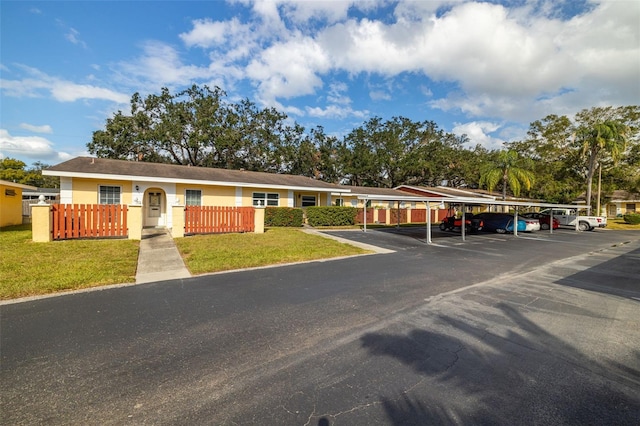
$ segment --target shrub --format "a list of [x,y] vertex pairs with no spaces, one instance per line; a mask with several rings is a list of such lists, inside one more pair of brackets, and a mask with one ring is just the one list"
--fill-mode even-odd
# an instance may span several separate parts
[[331,206],[322,207],[318,206],[313,207],[308,207],[306,211],[307,219],[310,226],[341,226],[354,225],[357,212],[357,209],[353,207]]
[[634,225],[640,224],[640,214],[636,213],[628,213],[623,216],[623,219],[626,223]]
[[272,227],[301,227],[303,223],[303,209],[286,207],[265,207],[265,226]]

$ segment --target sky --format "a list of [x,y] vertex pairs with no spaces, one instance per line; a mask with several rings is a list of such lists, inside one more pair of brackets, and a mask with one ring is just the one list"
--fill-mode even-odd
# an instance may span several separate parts
[[222,87],[231,102],[247,98],[260,107],[274,107],[308,130],[322,125],[326,133],[341,138],[374,116],[385,120],[401,116],[416,121],[431,120],[446,132],[467,135],[469,148],[479,144],[491,149],[503,148],[503,142],[524,139],[530,123],[551,114],[572,116],[584,108],[640,104],[640,2],[620,0],[408,1],[277,0],[179,1],[1,1],[0,6],[0,158],[17,158],[29,165],[40,162],[51,165],[88,153],[86,145],[116,111],[128,111],[132,94],[159,94],[164,86],[174,93],[194,84]]

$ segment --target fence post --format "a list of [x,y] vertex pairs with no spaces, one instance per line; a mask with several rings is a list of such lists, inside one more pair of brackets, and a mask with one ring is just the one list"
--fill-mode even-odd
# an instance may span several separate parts
[[127,218],[128,234],[128,239],[135,240],[141,240],[142,236],[142,205],[138,204],[132,204],[128,206]]
[[264,233],[265,208],[263,207],[256,207],[255,209],[254,222],[255,226],[254,229],[254,233],[260,233],[258,234]]
[[171,234],[173,238],[180,238],[184,237],[185,231],[185,205],[172,205],[172,223]]
[[31,205],[32,211],[32,240],[35,242],[52,242],[52,231],[53,219],[51,211],[51,206],[48,204]]

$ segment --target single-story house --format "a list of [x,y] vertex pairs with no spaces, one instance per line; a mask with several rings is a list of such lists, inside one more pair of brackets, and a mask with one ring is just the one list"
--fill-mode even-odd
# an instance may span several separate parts
[[640,193],[634,193],[623,190],[615,190],[606,204],[605,209],[607,216],[614,217],[618,215],[623,215],[629,213],[640,213]]
[[0,227],[19,225],[23,223],[22,196],[23,190],[36,190],[36,188],[32,186],[0,180]]
[[60,177],[60,204],[118,204],[143,206],[143,227],[165,226],[171,230],[173,222],[171,206],[182,205],[233,207],[260,206],[293,207],[332,206],[332,195],[350,191],[337,185],[299,176],[247,171],[106,159],[89,157],[78,157],[43,170],[44,175]]

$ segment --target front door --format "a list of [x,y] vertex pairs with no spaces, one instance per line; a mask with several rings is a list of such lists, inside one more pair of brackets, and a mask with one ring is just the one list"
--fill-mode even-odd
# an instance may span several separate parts
[[145,226],[158,226],[161,217],[162,211],[162,192],[156,192],[154,191],[147,194],[147,216],[145,222]]

